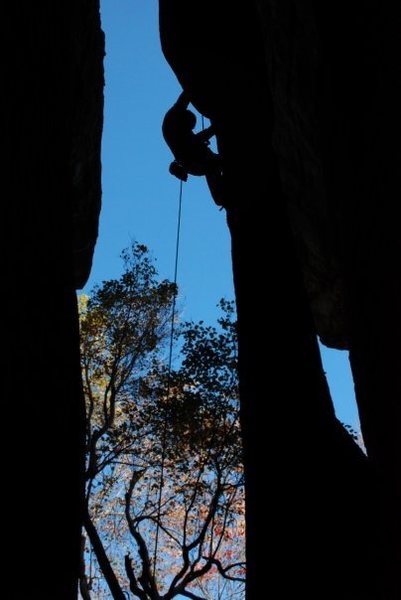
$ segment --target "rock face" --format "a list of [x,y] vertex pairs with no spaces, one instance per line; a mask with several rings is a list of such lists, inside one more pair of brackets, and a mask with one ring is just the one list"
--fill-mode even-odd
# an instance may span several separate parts
[[[239,4],[226,0],[160,0],[160,33],[164,53],[195,106],[214,123],[224,170],[239,322],[241,407],[247,492],[248,600],[271,596],[346,599],[400,600],[400,367],[401,363],[400,232],[400,169],[399,10],[377,1],[335,2],[260,0]],[[8,496],[3,565],[9,597],[71,600],[77,597],[84,451],[84,409],[80,377],[78,325],[75,289],[83,286],[90,270],[100,204],[100,149],[104,49],[97,0],[48,1],[9,3],[3,10],[7,59],[4,75],[5,105],[4,205],[6,214],[6,306],[3,431],[8,434],[3,454],[3,479]],[[316,333],[329,345],[349,348],[361,421],[369,457],[365,458],[336,420],[319,356]]]
[[101,194],[101,171],[100,150],[103,119],[103,88],[104,84],[103,67],[104,45],[103,33],[100,28],[98,2],[86,1],[72,32],[72,46],[70,58],[74,75],[75,85],[73,89],[74,94],[72,124],[71,170],[73,202],[73,234],[74,274],[75,287],[79,289],[84,286],[89,275],[97,236]]
[[257,1],[262,30],[275,118],[272,140],[279,161],[282,185],[287,198],[291,225],[301,251],[304,276],[318,333],[323,342],[338,348],[349,348],[360,418],[368,455],[380,479],[381,524],[385,569],[380,592],[386,599],[401,596],[401,532],[401,411],[400,346],[393,343],[401,334],[401,204],[394,200],[401,194],[401,134],[399,68],[397,58],[401,49],[399,30],[401,23],[400,6],[386,11],[378,2],[333,3],[295,2]]
[[340,266],[340,236],[334,225],[328,202],[328,191],[322,147],[323,142],[320,117],[321,101],[321,70],[329,67],[323,64],[319,26],[312,2],[261,2],[256,2],[260,17],[274,116],[272,142],[278,161],[282,189],[287,201],[288,213],[301,264],[306,288],[318,335],[326,346],[341,349],[349,348],[349,336],[343,273]]
[[8,495],[7,520],[10,526],[5,527],[3,572],[7,575],[7,597],[15,598],[77,599],[84,450],[84,408],[80,377],[78,326],[75,288],[83,285],[89,272],[96,235],[100,200],[100,148],[103,98],[103,35],[100,28],[98,0],[61,0],[60,2],[10,3],[3,12],[7,53],[3,80],[6,118],[5,136],[7,152],[3,161],[7,193],[3,196],[6,215],[6,261],[7,333],[5,343],[7,365],[3,371],[7,385],[2,412],[4,433],[8,435],[3,460],[3,491]]
[[[328,3],[259,0],[238,6],[230,2],[159,0],[161,41],[164,54],[195,107],[211,119],[217,133],[218,148],[223,160],[239,322],[241,404],[247,490],[248,599],[260,598],[260,590],[318,598],[375,598],[394,600],[400,597],[400,439],[400,347],[392,340],[401,338],[400,204],[393,199],[400,196],[400,95],[397,76],[399,10],[387,11],[378,2]],[[349,349],[361,422],[369,458],[364,460],[336,421],[319,357],[316,334],[329,346]],[[349,545],[349,531],[355,532],[356,548]],[[266,548],[270,570],[263,554],[256,548]],[[270,484],[267,495],[261,482]]]

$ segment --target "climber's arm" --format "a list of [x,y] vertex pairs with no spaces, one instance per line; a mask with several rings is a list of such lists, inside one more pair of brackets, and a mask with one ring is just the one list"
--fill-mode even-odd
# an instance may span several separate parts
[[213,126],[211,125],[196,134],[197,138],[201,140],[203,142],[207,142],[215,133]]
[[175,104],[175,107],[179,107],[181,109],[185,109],[187,108],[189,103],[190,103],[190,99],[187,93],[188,92],[183,91],[178,98]]

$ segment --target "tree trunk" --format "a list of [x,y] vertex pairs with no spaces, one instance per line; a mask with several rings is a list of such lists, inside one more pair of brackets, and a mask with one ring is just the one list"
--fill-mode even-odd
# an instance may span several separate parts
[[97,559],[99,565],[114,600],[126,600],[125,594],[122,590],[105,551],[103,545],[96,529],[87,511],[84,518],[84,525]]

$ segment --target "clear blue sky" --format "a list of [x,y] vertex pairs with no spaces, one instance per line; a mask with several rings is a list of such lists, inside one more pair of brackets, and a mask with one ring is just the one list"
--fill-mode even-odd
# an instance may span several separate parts
[[[167,172],[172,156],[161,135],[161,122],[166,111],[175,101],[182,90],[162,54],[158,34],[158,0],[101,0],[102,27],[106,35],[104,129],[102,147],[102,179],[103,195],[99,234],[91,276],[83,292],[88,293],[94,284],[119,275],[121,271],[120,251],[134,240],[147,245],[156,259],[160,275],[171,279],[173,275],[179,182]],[[229,236],[225,220],[225,211],[219,211],[209,195],[203,178],[190,177],[184,188],[180,254],[178,275],[179,289],[179,302],[184,319],[214,321],[218,313],[216,305],[220,297],[233,298]],[[353,386],[349,372],[347,353],[323,350],[323,357],[339,419],[355,426],[357,421],[353,397]]]

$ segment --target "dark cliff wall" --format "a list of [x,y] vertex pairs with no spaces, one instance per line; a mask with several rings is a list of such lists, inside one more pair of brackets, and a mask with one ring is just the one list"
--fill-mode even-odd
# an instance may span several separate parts
[[[232,235],[233,264],[239,320],[241,404],[247,491],[247,519],[248,599],[281,592],[284,598],[295,593],[312,598],[399,598],[399,507],[400,381],[399,377],[400,353],[393,340],[400,332],[399,204],[393,201],[399,187],[399,120],[396,105],[396,10],[391,16],[375,2],[343,6],[302,1],[234,3],[222,2],[183,3],[178,0],[160,0],[160,30],[163,53],[196,107],[213,121],[223,162],[228,224]],[[335,419],[317,348],[316,332],[333,347],[349,347],[363,427],[370,459],[363,458]]]
[[6,65],[3,84],[7,116],[5,170],[7,192],[3,197],[6,216],[6,266],[5,295],[7,299],[7,367],[3,373],[8,390],[2,409],[3,439],[7,438],[3,459],[3,492],[7,500],[6,520],[8,524],[3,533],[3,579],[6,597],[16,599],[31,598],[74,599],[76,595],[79,555],[83,458],[83,401],[80,380],[78,326],[75,288],[83,285],[89,273],[100,205],[100,144],[103,97],[103,37],[100,26],[98,1],[69,1],[57,2],[21,2],[6,7],[2,17],[6,27]]
[[399,55],[401,50],[401,8],[399,4],[385,7],[378,1],[345,3],[280,2],[256,2],[264,33],[265,53],[275,113],[273,143],[279,161],[282,183],[288,201],[290,221],[301,252],[304,274],[319,335],[330,345],[349,348],[361,424],[370,461],[379,477],[380,509],[375,511],[381,522],[384,570],[384,598],[401,597],[401,519],[401,347],[398,341],[401,336],[401,208],[399,200],[401,193],[401,116],[398,108],[401,102]]
[[[247,483],[248,599],[276,593],[305,595],[310,598],[398,599],[400,442],[400,195],[399,10],[377,2],[329,3],[263,0],[237,5],[231,2],[160,0],[162,49],[193,102],[216,126],[230,205],[227,214],[233,242],[233,260],[240,325],[240,372]],[[5,8],[6,37],[4,187],[6,276],[5,349],[3,424],[3,487],[8,495],[3,562],[10,598],[76,598],[83,457],[83,407],[79,373],[78,330],[74,288],[82,286],[90,269],[100,201],[100,151],[103,43],[96,0],[20,3]],[[316,346],[316,330],[329,345],[349,347],[369,461],[365,459],[336,422]]]

